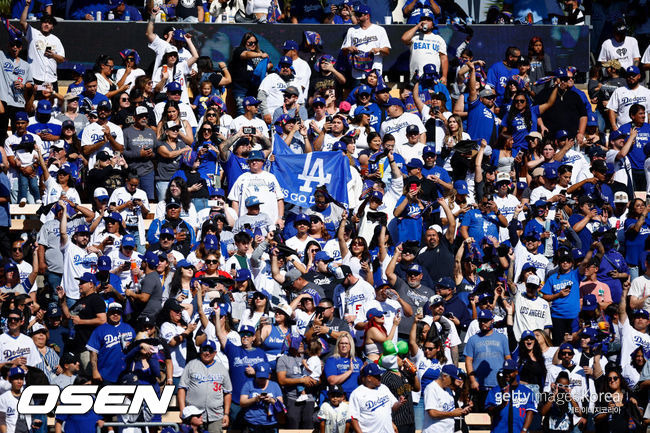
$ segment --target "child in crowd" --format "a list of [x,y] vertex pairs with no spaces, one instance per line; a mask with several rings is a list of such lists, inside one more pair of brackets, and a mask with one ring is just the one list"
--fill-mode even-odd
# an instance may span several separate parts
[[328,399],[322,404],[317,415],[320,427],[319,429],[320,433],[348,433],[350,430],[350,417],[348,411],[349,404],[346,400],[344,390],[338,385],[330,385],[327,390],[327,395]]
[[[320,380],[323,365],[320,356],[322,349],[322,343],[318,340],[312,340],[306,348],[306,353],[310,358],[302,360],[303,366],[308,373],[310,377],[316,380]],[[295,402],[307,401],[308,397],[304,387],[298,385],[297,390],[301,393]]]
[[213,87],[211,82],[206,80],[200,83],[200,94],[196,96],[191,106],[193,110],[197,113],[197,118],[202,118],[205,113],[207,109],[207,102],[209,101],[210,97],[214,95]]

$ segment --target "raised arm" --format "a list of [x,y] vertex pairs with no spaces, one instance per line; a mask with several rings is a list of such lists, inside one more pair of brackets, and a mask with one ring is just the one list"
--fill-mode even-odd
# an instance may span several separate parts
[[342,218],[337,232],[337,236],[340,250],[341,254],[341,258],[346,257],[349,252],[349,250],[346,242],[344,236],[348,215],[347,211],[343,211]]

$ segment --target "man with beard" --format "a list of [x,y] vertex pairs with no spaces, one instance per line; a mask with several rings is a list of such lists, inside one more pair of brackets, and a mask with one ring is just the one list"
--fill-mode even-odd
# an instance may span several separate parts
[[[564,68],[558,68],[555,72],[555,87],[558,87],[556,100],[554,105],[543,113],[542,117],[544,124],[552,135],[561,130],[566,130],[569,137],[576,137],[576,142],[581,145],[584,139],[584,134],[586,130],[588,115],[587,109],[581,97],[576,91],[572,90],[573,72]],[[537,95],[535,100],[535,104],[540,105],[549,100],[551,94],[555,89],[552,87],[548,87]]]
[[67,232],[67,225],[68,215],[66,211],[66,204],[63,200],[59,200],[58,204],[63,210],[60,222],[60,246],[64,256],[63,265],[63,275],[62,284],[69,307],[80,299],[79,285],[76,280],[84,274],[94,271],[101,250],[96,247],[88,245],[90,240],[90,228],[85,224],[77,226],[74,234],[70,238]]
[[623,125],[632,121],[632,116],[629,112],[630,108],[633,104],[639,104],[643,106],[645,114],[650,112],[650,90],[640,84],[641,80],[641,74],[640,69],[636,66],[631,66],[626,69],[626,86],[619,87],[613,92],[607,105],[608,113],[608,117],[613,130],[616,130]]
[[88,158],[88,169],[90,170],[94,167],[97,156],[100,151],[104,151],[112,156],[116,152],[124,152],[124,141],[122,129],[117,125],[108,120],[111,114],[111,105],[109,101],[103,101],[98,104],[97,109],[98,121],[88,125],[82,133],[81,142],[83,154]]
[[170,228],[173,232],[176,239],[173,248],[185,256],[189,254],[191,246],[195,244],[195,232],[192,226],[180,218],[181,208],[181,203],[172,198],[166,203],[166,212],[164,220],[154,220],[151,225],[147,234],[147,240],[150,245],[158,244],[163,233],[163,229]]
[[332,297],[335,288],[341,281],[329,270],[328,265],[334,259],[325,251],[318,251],[315,255],[313,260],[315,267],[302,276],[307,281],[319,286],[323,289],[325,296]]
[[[295,71],[293,68],[293,60],[287,56],[283,56],[279,61],[277,71],[266,76],[260,84],[257,97],[260,102],[264,120],[267,124],[271,123],[274,112],[283,105],[284,95],[290,96],[296,93],[296,97],[300,99],[299,82],[295,76]],[[286,93],[292,88],[290,93]]]
[[469,90],[468,106],[467,131],[474,141],[484,140],[492,146],[496,143],[497,133],[497,125],[498,119],[494,113],[495,109],[495,101],[497,96],[491,88],[486,87],[479,92],[477,87],[475,66],[474,62],[468,62],[467,65],[470,69]]
[[321,354],[322,360],[324,361],[333,354],[333,348],[335,347],[337,339],[341,336],[343,332],[350,332],[350,328],[347,322],[343,319],[335,316],[335,309],[333,300],[330,298],[322,298],[318,304],[314,318],[309,324],[304,337],[306,341],[310,341],[314,337],[318,337],[323,345],[323,350]]
[[[420,308],[424,306],[428,300],[435,293],[432,289],[421,284],[423,276],[421,266],[415,263],[406,269],[406,278],[402,279],[395,274],[395,267],[402,255],[402,246],[399,245],[395,254],[388,265],[385,272],[388,282],[396,291],[398,299],[403,299],[410,307],[412,312],[416,312]],[[398,336],[402,339],[408,340],[408,336],[413,322],[413,315],[407,315],[405,314],[400,323],[398,330]]]

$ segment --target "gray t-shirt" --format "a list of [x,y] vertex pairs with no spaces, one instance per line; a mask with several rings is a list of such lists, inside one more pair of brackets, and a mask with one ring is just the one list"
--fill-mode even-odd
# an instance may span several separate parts
[[140,153],[142,149],[154,149],[156,141],[156,133],[150,128],[145,128],[141,131],[133,127],[123,129],[124,143],[125,148],[124,153],[125,160],[129,164],[129,168],[135,169],[139,174],[144,175],[153,172],[154,168],[153,159],[140,157]]
[[266,236],[268,232],[268,227],[274,224],[270,217],[265,213],[260,213],[257,215],[251,215],[245,214],[240,216],[236,221],[234,225],[232,231],[234,235],[245,229],[247,223],[250,225],[250,230],[253,231],[258,228],[262,231],[262,236]]
[[168,143],[159,141],[156,143],[156,157],[157,163],[155,181],[170,181],[173,175],[180,167],[181,155],[177,156],[174,158],[165,158],[157,153],[157,149],[160,147],[164,147],[170,151],[182,149],[188,146],[180,140],[177,140],[176,149],[172,149]]
[[77,113],[73,121],[71,118],[66,115],[61,113],[54,118],[62,122],[62,123],[67,120],[72,120],[74,124],[76,132],[82,131],[89,123],[89,121],[85,114]]
[[0,78],[0,99],[10,106],[24,108],[25,106],[25,99],[23,90],[19,90],[15,88],[14,83],[18,80],[22,80],[22,83],[25,84],[33,82],[32,74],[30,64],[20,58],[14,60],[8,57],[4,51],[0,51],[0,63],[2,67]]
[[[60,221],[56,218],[45,223],[38,232],[37,238],[37,242],[45,248],[45,258],[48,271],[59,274],[63,274],[63,253],[60,246]],[[78,217],[67,222],[67,233],[70,238],[73,235],[76,227],[86,223],[84,217]]]
[[430,297],[436,293],[431,289],[422,285],[416,289],[411,288],[402,278],[398,277],[394,287],[398,294],[403,299],[412,307],[413,313],[412,317],[403,316],[399,325],[398,332],[400,334],[404,334],[408,335],[412,326],[418,307],[423,307]]
[[195,359],[189,362],[185,367],[179,382],[179,388],[186,389],[185,405],[193,405],[198,408],[206,411],[206,417],[203,421],[210,422],[217,421],[223,419],[224,409],[224,394],[228,394],[232,393],[232,384],[228,372],[219,360],[216,357],[212,364],[207,366],[199,359]]
[[[277,359],[276,368],[276,372],[286,371],[286,378],[292,379],[305,377],[302,362],[303,357],[295,357],[287,355],[282,355]],[[282,386],[283,390],[287,398],[295,400],[299,395],[297,390],[297,386],[293,385],[294,386]],[[310,400],[314,400],[311,394],[307,394]]]
[[144,308],[140,314],[140,317],[154,317],[159,313],[162,308],[162,299],[163,291],[159,272],[154,271],[146,275],[141,281],[141,293],[145,293],[150,294],[150,297]]

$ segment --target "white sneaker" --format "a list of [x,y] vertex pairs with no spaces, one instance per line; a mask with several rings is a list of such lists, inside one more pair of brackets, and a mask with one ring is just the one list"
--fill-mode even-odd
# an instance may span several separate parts
[[306,394],[302,394],[296,399],[296,403],[303,402],[308,400],[308,396]]
[[35,201],[35,204],[41,204],[43,203],[41,199],[39,199]]
[[26,205],[27,201],[27,199],[26,198],[22,198],[19,203],[20,208],[21,207],[24,207]]

